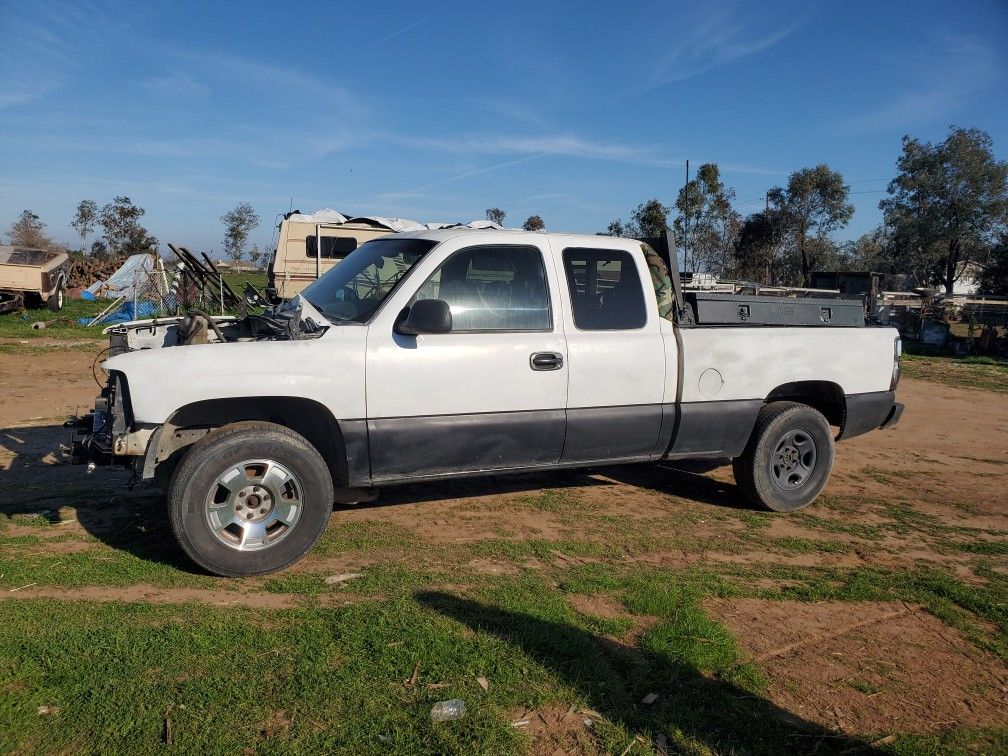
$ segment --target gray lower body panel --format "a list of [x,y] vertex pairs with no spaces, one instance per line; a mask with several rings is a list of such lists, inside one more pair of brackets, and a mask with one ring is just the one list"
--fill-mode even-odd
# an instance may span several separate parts
[[566,440],[561,460],[565,463],[600,461],[627,458],[647,458],[654,455],[656,442],[662,425],[662,405],[655,404],[597,408],[572,408],[567,410]]
[[895,404],[895,391],[882,391],[866,393],[846,395],[845,400],[846,410],[843,428],[837,439],[844,439],[851,438],[881,427],[888,422],[893,425],[891,417]]
[[566,422],[564,409],[535,411],[369,419],[368,426],[372,481],[376,483],[419,478],[435,475],[532,467],[545,467],[558,463],[563,449]]
[[666,456],[670,458],[703,457],[736,457],[743,451],[753,430],[758,413],[763,404],[762,399],[682,403],[679,407],[678,427],[674,431],[672,443]]
[[368,440],[367,420],[344,420],[339,423],[347,459],[347,485],[351,487],[369,486],[371,482],[371,475]]

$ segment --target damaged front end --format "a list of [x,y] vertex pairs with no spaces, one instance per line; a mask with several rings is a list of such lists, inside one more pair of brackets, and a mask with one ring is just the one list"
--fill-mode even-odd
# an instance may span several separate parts
[[99,466],[121,466],[135,470],[135,464],[144,454],[154,429],[134,430],[129,398],[129,391],[126,375],[113,371],[109,377],[108,383],[95,400],[95,406],[87,415],[69,418],[63,425],[73,430],[73,436],[70,447],[63,447],[73,464],[87,465],[89,473]]
[[169,347],[255,341],[287,341],[319,338],[329,326],[318,312],[298,297],[294,299],[277,304],[258,314],[248,314],[241,316],[214,316],[198,309],[190,309],[186,315],[127,322],[108,327],[104,332],[110,339],[109,357],[132,351]]

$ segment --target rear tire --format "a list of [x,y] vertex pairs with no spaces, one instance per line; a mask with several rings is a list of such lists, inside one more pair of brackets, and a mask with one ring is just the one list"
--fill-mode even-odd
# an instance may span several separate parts
[[807,405],[791,402],[774,402],[763,407],[760,411],[750,439],[741,456],[732,460],[735,481],[749,499],[773,511],[788,512],[802,509],[816,499],[826,485],[834,459],[834,440],[828,423],[821,413]]
[[47,306],[51,311],[56,312],[60,311],[63,307],[65,298],[65,289],[62,284],[61,284],[51,296],[46,301]]
[[212,573],[224,576],[244,576],[271,572],[288,567],[309,552],[324,532],[333,509],[333,486],[328,467],[318,451],[306,439],[286,427],[266,422],[241,422],[212,431],[191,447],[174,471],[167,496],[171,526],[180,546],[197,565]]

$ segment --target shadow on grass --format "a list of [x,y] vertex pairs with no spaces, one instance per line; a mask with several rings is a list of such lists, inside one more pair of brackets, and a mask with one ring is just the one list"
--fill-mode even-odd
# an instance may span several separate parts
[[[92,476],[85,475],[84,466],[73,466],[63,461],[59,445],[71,442],[70,432],[59,424],[0,429],[0,514],[46,519],[53,524],[60,521],[59,508],[66,506],[74,507],[80,524],[92,535],[111,548],[125,551],[141,559],[157,561],[190,572],[196,571],[176,543],[168,523],[163,493],[146,483],[133,491],[127,489],[129,474],[120,467],[98,468]],[[700,475],[724,462],[688,462],[596,467],[432,481],[386,488],[377,500],[367,504],[335,505],[336,512],[346,509],[375,508],[458,498],[610,485],[614,481],[726,508],[751,508],[735,486]]]
[[[663,653],[642,654],[615,641],[566,624],[511,611],[442,592],[427,591],[415,595],[419,603],[478,632],[489,634],[515,646],[579,693],[591,708],[610,722],[623,725],[628,734],[663,732],[669,739],[670,752],[711,750],[716,753],[875,753],[868,743],[808,722],[733,683],[702,672]],[[653,705],[641,704],[642,697],[653,692],[659,696]]]
[[130,554],[142,560],[159,563],[191,573],[198,573],[198,569],[187,559],[177,544],[169,526],[163,492],[147,485],[128,490],[129,473],[120,467],[100,467],[91,475],[87,475],[84,466],[71,465],[61,457],[60,444],[69,444],[72,435],[61,425],[0,428],[0,513],[8,517],[57,525],[63,521],[62,507],[73,507],[76,519],[85,531],[110,548]]

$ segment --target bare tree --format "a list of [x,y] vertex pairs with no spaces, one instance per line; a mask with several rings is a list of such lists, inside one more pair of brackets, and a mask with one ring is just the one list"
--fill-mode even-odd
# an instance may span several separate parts
[[248,238],[252,230],[259,226],[261,220],[250,203],[242,202],[230,211],[222,216],[220,220],[225,226],[224,250],[227,258],[236,262],[242,258]]
[[54,246],[54,242],[44,231],[46,224],[40,220],[39,216],[30,210],[25,209],[9,228],[8,235],[11,245],[18,246],[47,249]]
[[506,216],[506,212],[496,207],[492,208],[489,208],[485,210],[486,219],[498,224],[498,225],[502,225]]

